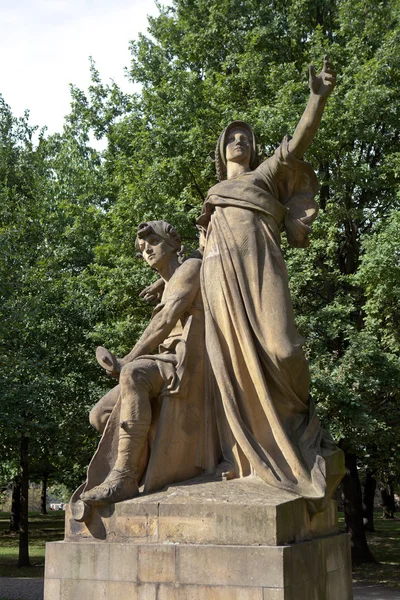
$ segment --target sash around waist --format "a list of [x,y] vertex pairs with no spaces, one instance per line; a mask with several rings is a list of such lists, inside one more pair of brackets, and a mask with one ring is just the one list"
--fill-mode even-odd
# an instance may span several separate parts
[[[237,185],[229,190],[229,196],[221,194],[220,190],[215,190],[219,193],[211,193],[207,198],[204,204],[202,214],[197,220],[197,224],[202,227],[207,228],[214,206],[233,206],[250,210],[261,212],[273,218],[279,227],[282,224],[289,210],[284,206],[270,194],[261,188],[253,184],[246,183],[245,185]],[[221,184],[210,189],[211,192]],[[231,192],[238,192],[234,194]]]

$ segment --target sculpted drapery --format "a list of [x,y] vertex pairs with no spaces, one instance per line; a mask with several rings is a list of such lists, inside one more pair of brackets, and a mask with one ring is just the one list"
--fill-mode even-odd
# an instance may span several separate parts
[[[288,139],[285,139],[274,155],[255,169],[236,178],[221,182],[210,189],[199,223],[205,233],[205,244],[201,280],[206,322],[206,343],[207,353],[216,382],[217,401],[223,404],[216,411],[219,421],[226,419],[226,423],[219,423],[224,459],[232,464],[235,476],[245,476],[253,472],[270,484],[298,494],[311,500],[322,500],[325,496],[325,477],[324,444],[332,452],[332,441],[324,440],[317,416],[309,400],[309,370],[302,348],[303,340],[296,330],[285,265],[280,246],[280,226],[286,222],[296,245],[306,245],[309,225],[318,212],[314,198],[318,188],[316,177],[310,165],[295,158],[288,152]],[[233,123],[230,127],[238,126],[245,127],[243,123]]]

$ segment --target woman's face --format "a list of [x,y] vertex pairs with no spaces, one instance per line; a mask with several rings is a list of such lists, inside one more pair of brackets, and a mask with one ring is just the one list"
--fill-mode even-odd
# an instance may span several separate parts
[[226,160],[239,163],[249,167],[251,156],[251,141],[248,133],[245,129],[239,128],[233,128],[228,134],[226,141]]

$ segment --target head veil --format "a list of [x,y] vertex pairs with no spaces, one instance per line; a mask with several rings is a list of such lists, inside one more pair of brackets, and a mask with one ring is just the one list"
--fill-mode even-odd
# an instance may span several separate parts
[[216,171],[218,180],[221,181],[226,178],[227,173],[226,156],[226,142],[228,135],[232,129],[240,128],[246,131],[249,136],[251,147],[250,169],[254,170],[259,164],[259,154],[254,133],[251,127],[245,121],[235,120],[230,123],[222,132],[218,139],[215,152]]

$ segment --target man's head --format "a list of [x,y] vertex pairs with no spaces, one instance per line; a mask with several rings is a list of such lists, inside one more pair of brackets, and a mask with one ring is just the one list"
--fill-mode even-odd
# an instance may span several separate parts
[[136,249],[140,251],[144,259],[150,267],[160,272],[169,263],[172,255],[179,255],[181,248],[181,240],[180,236],[174,227],[164,221],[148,221],[139,225],[135,245]]

